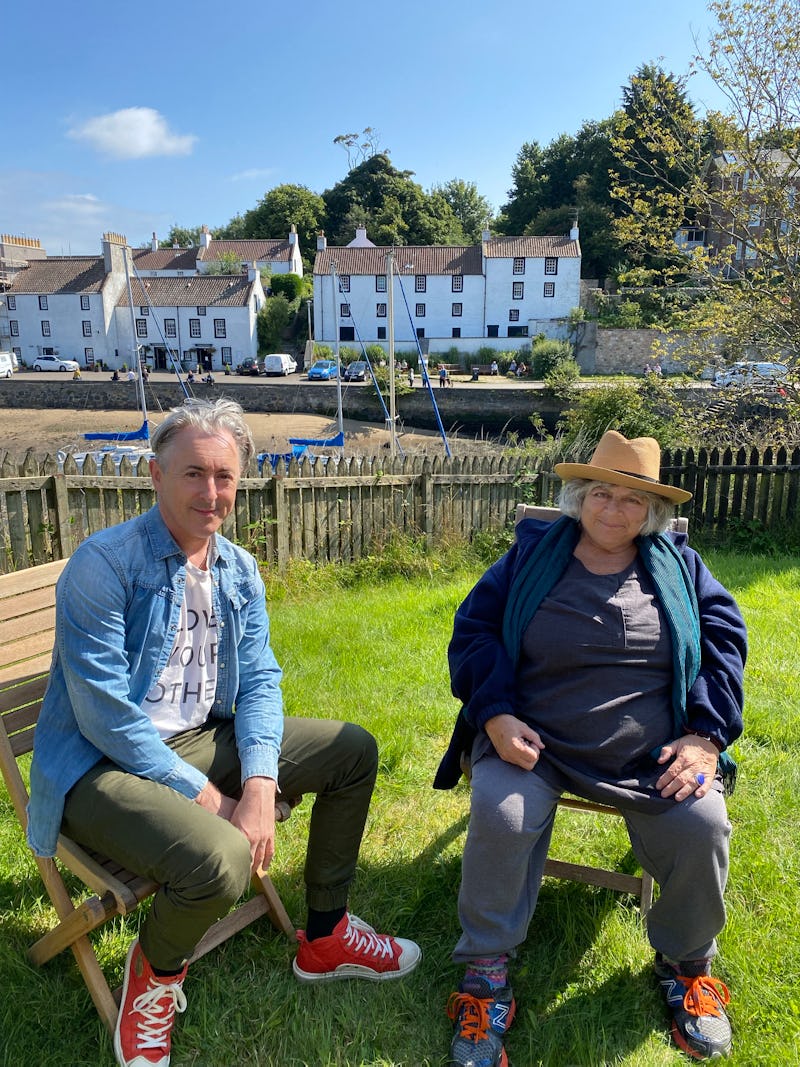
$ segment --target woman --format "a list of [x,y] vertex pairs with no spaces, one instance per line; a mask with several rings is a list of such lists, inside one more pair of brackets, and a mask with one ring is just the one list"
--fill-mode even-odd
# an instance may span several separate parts
[[616,806],[623,814],[637,859],[659,884],[660,892],[647,917],[647,933],[656,954],[656,972],[672,1016],[672,1032],[678,1046],[698,1059],[726,1054],[731,1046],[727,988],[709,974],[724,916],[723,893],[727,875],[729,832],[721,776],[734,768],[724,749],[741,733],[746,632],[738,606],[680,535],[665,534],[674,506],[691,498],[689,492],[659,482],[660,446],[651,438],[630,439],[608,430],[588,463],[559,463],[554,470],[563,481],[560,506],[564,516],[552,525],[528,519],[519,524],[516,543],[480,580],[457,611],[449,656],[453,692],[464,704],[434,785],[446,789],[458,781],[460,753],[471,753],[471,815],[464,855],[459,907],[462,934],[452,958],[467,965],[465,977],[447,1008],[456,1025],[450,1061],[457,1064],[506,1065],[502,1039],[516,1011],[506,965],[526,936],[536,903],[558,798],[564,790]]

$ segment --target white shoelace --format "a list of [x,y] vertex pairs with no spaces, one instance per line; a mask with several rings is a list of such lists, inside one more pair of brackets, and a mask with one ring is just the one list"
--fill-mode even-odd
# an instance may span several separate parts
[[187,1001],[181,985],[177,983],[153,983],[135,999],[131,1007],[131,1014],[138,1013],[143,1017],[136,1022],[137,1042],[140,1048],[166,1048],[167,1040],[174,1014],[185,1012]]
[[378,958],[385,957],[391,958],[393,955],[390,936],[379,936],[374,929],[363,921],[352,915],[348,917],[348,928],[343,940],[357,953]]

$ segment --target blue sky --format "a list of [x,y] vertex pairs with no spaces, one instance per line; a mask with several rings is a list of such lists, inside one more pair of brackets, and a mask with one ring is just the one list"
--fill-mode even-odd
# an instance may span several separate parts
[[[141,5],[41,0],[6,5],[2,18],[4,104],[0,124],[0,232],[39,238],[50,254],[98,254],[103,231],[122,232],[134,246],[166,235],[171,226],[221,225],[255,205],[269,188],[295,182],[321,193],[347,174],[347,156],[333,141],[337,135],[373,127],[396,167],[412,171],[424,189],[456,177],[474,183],[496,210],[506,201],[516,154],[527,140],[545,145],[561,133],[575,134],[585,120],[607,118],[620,103],[622,86],[643,62],[657,61],[677,75],[688,72],[696,38],[706,41],[711,20],[703,0],[574,0],[546,4],[536,0],[437,0],[408,0],[394,5],[358,0],[224,5],[210,0],[169,0]],[[710,82],[697,78],[689,82],[690,96],[700,108],[722,105]]]

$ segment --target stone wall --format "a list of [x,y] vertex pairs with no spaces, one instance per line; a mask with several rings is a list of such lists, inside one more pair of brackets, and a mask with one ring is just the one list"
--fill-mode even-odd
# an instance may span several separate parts
[[[617,329],[597,327],[593,374],[642,374],[645,364],[652,364],[655,358],[652,348],[655,341],[660,342],[661,348],[658,355],[662,370],[666,374],[695,373],[687,360],[681,357],[681,348],[687,343],[681,334],[667,335],[655,329]],[[708,369],[703,373],[702,377],[712,377],[715,349],[713,345],[709,349]]]

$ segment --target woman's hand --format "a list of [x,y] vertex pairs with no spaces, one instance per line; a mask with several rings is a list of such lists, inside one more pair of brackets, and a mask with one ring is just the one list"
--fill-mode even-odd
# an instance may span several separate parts
[[664,764],[671,760],[665,771],[656,782],[656,787],[664,798],[672,797],[679,802],[692,795],[699,797],[704,796],[711,787],[717,770],[718,750],[712,742],[693,734],[688,734],[662,747],[658,762]]
[[531,771],[538,761],[540,751],[545,747],[538,733],[521,720],[510,714],[501,714],[488,720],[484,728],[499,756],[505,761]]

